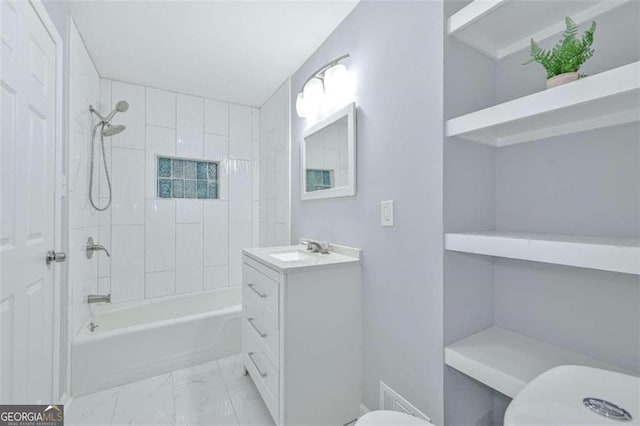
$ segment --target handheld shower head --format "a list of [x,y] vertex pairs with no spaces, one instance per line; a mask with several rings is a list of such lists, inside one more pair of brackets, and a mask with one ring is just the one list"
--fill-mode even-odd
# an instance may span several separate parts
[[117,112],[125,112],[128,110],[129,106],[128,102],[121,100],[122,101],[118,101],[115,108]]
[[90,111],[98,116],[98,117],[103,124],[109,124],[116,113],[121,112],[126,112],[129,108],[129,103],[123,100],[121,100],[116,103],[115,109],[109,113],[106,117],[104,116],[90,105]]
[[129,105],[127,101],[122,100],[117,102],[114,110],[106,116],[106,118],[102,120],[104,122],[108,124],[116,114],[116,113],[121,112],[125,112],[129,109]]
[[123,125],[117,125],[105,124],[102,130],[102,135],[106,137],[110,137],[120,133],[126,129],[127,128]]

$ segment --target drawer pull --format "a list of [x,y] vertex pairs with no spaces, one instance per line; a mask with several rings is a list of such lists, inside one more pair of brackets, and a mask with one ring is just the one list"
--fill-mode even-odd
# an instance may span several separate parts
[[262,298],[266,298],[267,296],[267,294],[260,293],[259,291],[254,288],[254,284],[247,284],[250,289],[254,292],[260,297]]
[[267,334],[260,331],[253,321],[254,321],[254,318],[248,318],[247,320],[249,323],[253,328],[259,335],[259,336],[263,338],[267,337]]
[[258,366],[254,358],[253,357],[254,352],[248,352],[248,356],[261,377],[263,378],[267,376],[267,374],[266,372],[262,372],[260,368]]

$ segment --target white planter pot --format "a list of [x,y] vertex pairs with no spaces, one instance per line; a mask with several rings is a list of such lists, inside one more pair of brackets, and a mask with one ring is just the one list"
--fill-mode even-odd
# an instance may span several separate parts
[[564,73],[553,77],[547,80],[547,89],[555,87],[568,83],[578,80],[580,78],[580,74],[577,72],[572,72],[570,73]]

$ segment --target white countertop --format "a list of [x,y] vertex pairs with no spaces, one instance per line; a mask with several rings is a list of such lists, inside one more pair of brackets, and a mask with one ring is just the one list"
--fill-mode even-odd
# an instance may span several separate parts
[[[272,268],[282,271],[287,271],[308,268],[313,268],[352,263],[359,263],[361,250],[349,247],[329,244],[329,254],[314,253],[307,251],[305,245],[299,245],[259,248],[243,249],[243,253],[253,259]],[[302,259],[286,261],[278,259],[272,255],[294,252],[300,253]]]

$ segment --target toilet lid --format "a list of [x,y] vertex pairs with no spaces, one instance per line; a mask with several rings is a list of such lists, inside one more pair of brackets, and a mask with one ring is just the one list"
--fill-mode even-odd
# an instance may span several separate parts
[[385,410],[379,410],[370,412],[361,417],[356,423],[356,426],[415,426],[419,425],[423,426],[428,425],[432,425],[431,423],[425,420],[403,413]]

